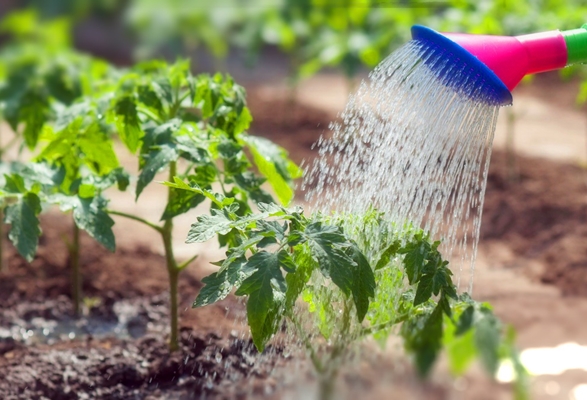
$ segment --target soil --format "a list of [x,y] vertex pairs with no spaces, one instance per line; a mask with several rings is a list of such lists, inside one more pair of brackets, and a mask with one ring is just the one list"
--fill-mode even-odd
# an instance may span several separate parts
[[[579,166],[545,159],[515,155],[515,178],[507,169],[506,154],[502,151],[496,151],[492,156],[491,166],[488,178],[481,230],[481,243],[485,246],[490,246],[496,242],[507,243],[516,258],[503,266],[519,269],[531,278],[560,288],[563,294],[587,296],[587,170]],[[546,266],[543,270],[537,271],[530,266],[537,262]]]
[[[86,236],[82,237],[83,290],[87,299],[84,318],[77,320],[72,315],[65,237],[71,230],[71,220],[50,211],[42,217],[43,234],[37,258],[30,264],[19,257],[4,236],[6,270],[0,273],[0,399],[184,399],[227,398],[307,398],[302,389],[287,390],[282,367],[294,368],[299,376],[299,360],[275,344],[263,355],[258,355],[247,336],[242,303],[231,297],[215,305],[193,310],[189,307],[201,286],[200,279],[207,266],[203,260],[188,268],[180,277],[181,350],[171,355],[167,349],[168,318],[167,277],[163,258],[152,246],[152,237],[133,226],[132,240],[126,240],[113,255]],[[509,180],[504,151],[495,150],[492,157],[483,215],[480,252],[501,270],[513,271],[534,284],[560,289],[567,296],[587,296],[587,171],[578,165],[542,158],[516,155],[518,179]],[[250,132],[268,137],[285,147],[296,162],[313,158],[312,145],[335,117],[334,113],[305,102],[291,103],[285,90],[260,85],[248,89],[248,101],[255,119]],[[360,371],[343,376],[347,398],[390,398],[388,393],[395,393],[397,398],[447,399],[452,398],[496,399],[498,393],[509,393],[510,389],[475,377],[469,378],[470,391],[464,392],[462,380],[454,383],[441,368],[433,382],[424,385],[417,381],[409,368],[397,371],[382,360],[366,365],[360,364]],[[536,320],[523,319],[511,302],[496,300],[496,312],[525,335]],[[385,371],[394,373],[386,387],[379,378]],[[492,292],[492,287],[487,287],[482,295]]]

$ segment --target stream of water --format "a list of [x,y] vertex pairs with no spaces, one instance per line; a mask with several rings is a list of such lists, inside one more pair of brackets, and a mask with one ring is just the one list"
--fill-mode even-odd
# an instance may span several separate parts
[[[425,229],[433,239],[442,241],[441,252],[450,262],[461,289],[472,290],[474,266],[487,173],[498,110],[483,94],[484,81],[478,76],[469,77],[466,67],[431,58],[418,42],[412,41],[391,55],[378,66],[350,99],[338,122],[331,124],[331,135],[321,138],[317,144],[319,156],[309,167],[304,184],[308,194],[307,199],[321,210],[362,214],[372,206],[384,213],[392,226],[401,227],[407,224]],[[459,84],[467,86],[467,96],[455,89]],[[444,79],[440,81],[434,71],[445,70]],[[463,277],[465,272],[469,273],[468,279]]]

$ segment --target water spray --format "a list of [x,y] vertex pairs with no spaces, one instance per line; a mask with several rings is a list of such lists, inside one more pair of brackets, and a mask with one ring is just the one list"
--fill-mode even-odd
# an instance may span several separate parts
[[512,37],[455,33],[442,34],[430,28],[418,25],[413,26],[411,30],[413,39],[421,46],[422,59],[444,84],[471,98],[497,105],[512,105],[511,92],[526,75],[560,69],[573,64],[587,62],[587,23],[580,28],[564,31],[557,30]]

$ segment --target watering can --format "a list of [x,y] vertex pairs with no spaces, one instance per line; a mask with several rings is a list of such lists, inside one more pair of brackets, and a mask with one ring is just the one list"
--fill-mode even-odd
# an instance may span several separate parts
[[[427,27],[416,25],[411,28],[413,40],[420,44],[427,63],[438,76],[457,89],[465,89],[472,75],[481,79],[485,86],[484,91],[490,93],[485,99],[498,105],[510,105],[512,101],[511,90],[517,86],[525,75],[560,69],[572,64],[587,62],[587,23],[580,28],[564,31],[557,30],[511,37],[505,36],[480,35],[456,33],[439,33]],[[450,76],[453,64],[459,64],[459,77]]]

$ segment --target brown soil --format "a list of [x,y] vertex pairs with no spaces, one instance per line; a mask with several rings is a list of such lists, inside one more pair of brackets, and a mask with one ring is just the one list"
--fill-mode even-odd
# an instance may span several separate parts
[[[506,243],[517,257],[509,266],[520,269],[530,276],[544,283],[556,285],[567,295],[587,296],[587,170],[578,166],[561,163],[545,159],[516,156],[517,178],[513,180],[506,178],[510,174],[506,169],[505,153],[501,152],[494,152],[489,173],[481,229],[481,240],[483,245],[490,245],[494,242]],[[547,266],[541,271],[536,271],[529,266],[533,261]]]

